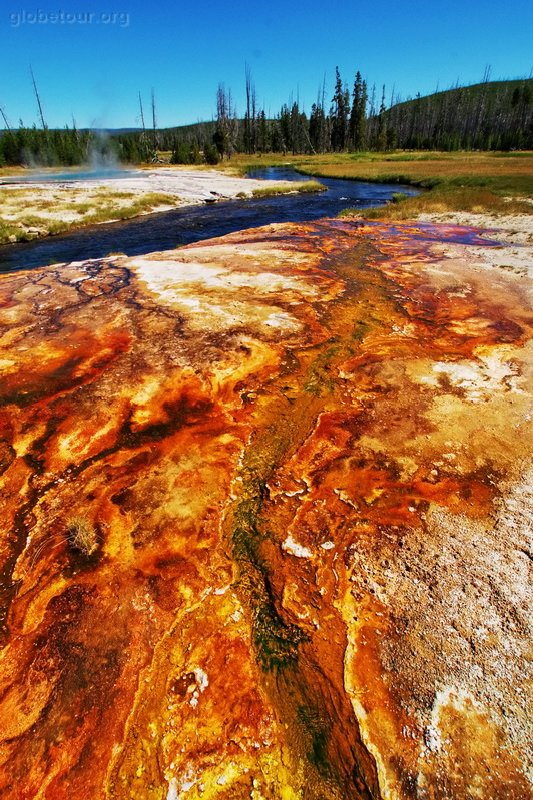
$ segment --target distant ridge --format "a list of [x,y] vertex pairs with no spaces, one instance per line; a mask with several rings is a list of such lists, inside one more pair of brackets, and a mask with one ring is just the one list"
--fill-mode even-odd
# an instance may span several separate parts
[[398,102],[385,112],[387,127],[394,132],[393,146],[409,149],[466,149],[475,148],[484,149],[533,148],[533,78],[500,81],[490,81],[439,91],[432,94]]
[[436,99],[443,100],[447,98],[454,99],[467,97],[472,98],[484,94],[489,97],[495,98],[499,95],[507,95],[526,86],[533,93],[533,78],[515,79],[484,82],[477,83],[464,86],[456,86],[443,90],[438,90],[430,94],[405,100],[394,103],[389,111],[421,102]]

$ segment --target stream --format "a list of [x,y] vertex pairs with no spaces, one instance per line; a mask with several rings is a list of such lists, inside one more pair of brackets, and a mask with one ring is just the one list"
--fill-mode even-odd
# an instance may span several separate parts
[[[295,194],[253,199],[224,201],[213,205],[198,205],[138,217],[131,220],[95,225],[77,230],[24,243],[0,246],[0,273],[92,258],[102,258],[112,252],[120,252],[130,256],[171,249],[187,244],[224,235],[236,231],[280,222],[302,222],[328,217],[334,217],[345,208],[378,206],[387,202],[395,192],[401,191],[408,195],[417,195],[420,190],[407,186],[335,179],[319,179],[327,187],[327,191],[313,194]],[[249,177],[280,181],[285,180],[301,181],[313,178],[298,173],[290,167],[270,167],[251,171]]]

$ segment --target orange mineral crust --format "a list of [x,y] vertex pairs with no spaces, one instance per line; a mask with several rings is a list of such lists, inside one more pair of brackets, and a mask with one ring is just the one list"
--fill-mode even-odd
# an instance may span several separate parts
[[0,488],[1,516],[0,797],[4,800],[142,800],[412,798],[427,800],[474,798],[531,798],[531,598],[531,283],[525,275],[497,267],[490,253],[504,248],[474,229],[413,223],[323,222],[274,225],[171,251],[136,257],[117,256],[11,274],[0,277]]

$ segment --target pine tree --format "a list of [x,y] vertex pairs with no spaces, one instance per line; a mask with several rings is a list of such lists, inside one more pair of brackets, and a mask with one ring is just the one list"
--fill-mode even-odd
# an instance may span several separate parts
[[334,151],[343,151],[346,147],[348,120],[348,107],[345,90],[343,86],[338,66],[336,68],[336,79],[334,96],[332,100],[331,119],[331,146]]
[[312,106],[309,124],[309,136],[313,149],[317,152],[325,152],[326,125],[326,120],[324,111],[320,104],[314,103]]
[[364,150],[366,146],[367,133],[366,129],[367,125],[367,118],[366,116],[368,99],[366,82],[362,78],[361,73],[358,71],[355,79],[353,93],[353,99],[349,127],[349,143],[351,148],[356,151]]
[[378,126],[376,147],[378,151],[384,151],[387,146],[387,125],[385,111],[386,113],[385,98],[385,85],[383,85],[382,96],[378,118]]
[[292,130],[291,119],[291,113],[287,105],[285,103],[281,109],[279,116],[279,129],[282,145],[282,149],[284,153],[288,150],[293,150]]
[[262,153],[269,152],[271,148],[270,145],[270,132],[264,109],[259,112],[258,119],[258,150]]

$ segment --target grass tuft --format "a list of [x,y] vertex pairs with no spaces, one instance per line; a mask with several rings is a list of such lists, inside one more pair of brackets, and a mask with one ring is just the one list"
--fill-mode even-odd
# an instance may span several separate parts
[[272,185],[258,188],[252,190],[252,194],[254,198],[268,197],[273,196],[294,193],[315,193],[325,191],[326,187],[318,181],[306,181],[298,182],[296,181],[289,184],[282,184],[272,183]]
[[80,516],[75,516],[67,522],[68,541],[71,548],[81,553],[86,556],[90,556],[94,554],[98,548],[99,544],[98,534],[94,525],[87,518]]
[[398,203],[403,201],[407,199],[408,195],[407,195],[403,192],[397,192],[392,194],[391,199],[392,203]]

